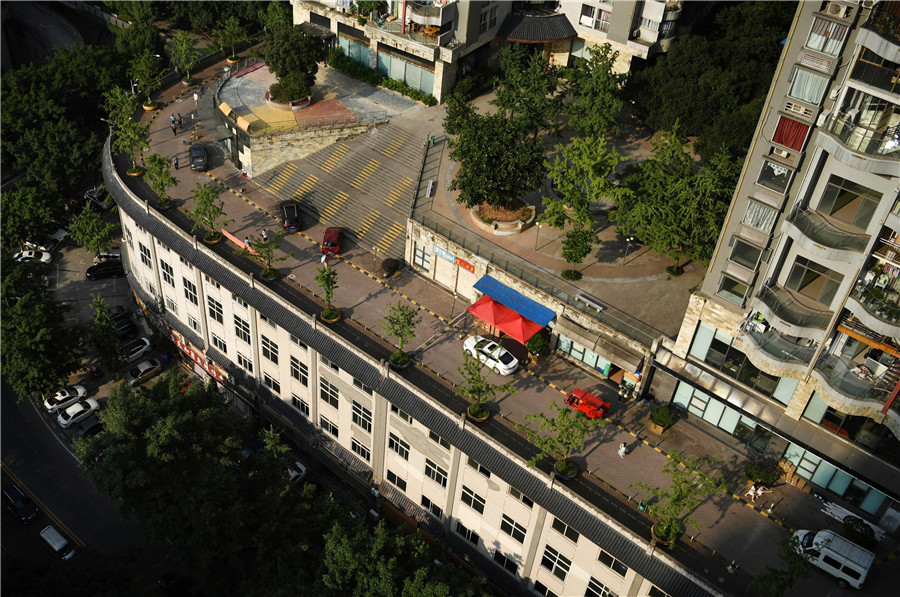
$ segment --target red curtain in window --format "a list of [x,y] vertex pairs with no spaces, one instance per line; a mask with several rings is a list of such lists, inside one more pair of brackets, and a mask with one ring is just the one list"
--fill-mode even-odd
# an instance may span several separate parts
[[774,142],[800,152],[809,129],[809,125],[782,116],[775,131]]

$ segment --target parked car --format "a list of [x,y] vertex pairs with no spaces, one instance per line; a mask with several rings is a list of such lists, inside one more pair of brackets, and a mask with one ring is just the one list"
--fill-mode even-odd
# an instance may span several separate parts
[[152,349],[151,341],[145,337],[141,337],[124,345],[122,351],[126,363],[130,363],[135,361],[142,356],[148,353]]
[[52,253],[67,235],[67,230],[60,228],[46,238],[31,236],[23,244],[24,249]]
[[38,261],[45,264],[49,264],[52,259],[52,255],[47,251],[25,250],[17,253],[13,256],[16,262],[31,262]]
[[114,260],[121,260],[121,250],[117,248],[111,248],[102,251],[96,254],[93,260],[94,264],[99,264],[107,261]]
[[464,343],[464,350],[473,357],[477,358],[484,364],[496,373],[503,375],[510,375],[518,368],[518,360],[508,351],[498,343],[488,338],[480,336],[473,336],[466,339]]
[[300,213],[298,204],[291,202],[286,202],[281,204],[281,210],[283,229],[291,232],[295,232],[299,230],[301,226]]
[[610,407],[610,404],[603,401],[594,395],[579,389],[575,389],[566,396],[565,401],[568,406],[573,409],[582,412],[589,418],[603,419]]
[[190,147],[189,153],[191,169],[197,171],[205,171],[207,168],[207,151],[205,145],[201,144],[195,144]]
[[132,320],[126,316],[125,317],[112,320],[115,328],[115,332],[118,338],[123,339],[129,337],[138,330]]
[[89,190],[84,195],[85,199],[93,204],[101,211],[108,211],[113,207],[114,201],[103,185],[99,185],[99,186]]
[[117,278],[126,275],[121,261],[115,260],[111,261],[108,261],[89,267],[86,272],[86,277],[90,280],[96,280],[113,277]]
[[3,476],[2,488],[3,500],[6,506],[22,523],[27,524],[33,522],[39,514],[39,509],[23,490],[14,483],[5,473]]
[[129,310],[125,307],[121,305],[113,305],[115,306],[108,307],[107,310],[110,316],[114,318],[129,314]]
[[153,358],[143,361],[128,371],[124,377],[124,381],[130,386],[134,386],[145,381],[157,374],[162,370],[162,366],[159,360]]
[[80,422],[87,418],[99,408],[99,404],[96,400],[88,398],[72,405],[59,413],[57,421],[62,428],[66,429]]
[[325,230],[321,250],[323,254],[339,254],[341,250],[341,246],[343,237],[343,230],[339,227],[329,227]]
[[96,417],[96,413],[92,415],[75,426],[73,432],[73,438],[88,437],[96,435],[100,433],[104,430],[104,424]]
[[298,460],[295,460],[291,466],[289,467],[287,472],[290,484],[298,484],[306,478],[308,470],[304,464]]
[[86,389],[80,385],[73,385],[57,392],[54,396],[44,399],[43,403],[45,410],[49,413],[53,413],[64,409],[85,397],[86,395]]

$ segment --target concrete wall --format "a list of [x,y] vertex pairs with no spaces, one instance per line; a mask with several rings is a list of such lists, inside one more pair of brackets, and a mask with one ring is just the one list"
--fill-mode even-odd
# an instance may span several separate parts
[[242,155],[242,161],[249,176],[257,176],[283,163],[304,158],[313,153],[342,140],[365,133],[378,125],[372,122],[366,122],[331,128],[325,128],[256,134],[251,137],[248,160]]

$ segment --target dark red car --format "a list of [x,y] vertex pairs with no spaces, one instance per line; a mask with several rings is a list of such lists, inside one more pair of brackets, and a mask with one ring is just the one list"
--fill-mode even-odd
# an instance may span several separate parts
[[342,227],[328,227],[325,231],[321,248],[323,254],[339,254],[341,251],[341,247],[343,235]]
[[565,402],[571,408],[582,412],[589,418],[603,419],[610,407],[610,404],[603,401],[597,397],[580,389],[576,389],[566,396]]

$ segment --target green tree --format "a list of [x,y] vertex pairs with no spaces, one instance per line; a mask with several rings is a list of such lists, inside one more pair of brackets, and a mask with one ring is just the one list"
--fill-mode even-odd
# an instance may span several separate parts
[[102,296],[94,294],[92,302],[93,313],[88,335],[98,352],[102,363],[109,373],[115,374],[123,368],[125,363],[119,344],[115,326],[110,313]]
[[265,277],[272,277],[277,275],[277,271],[272,267],[272,263],[284,261],[293,256],[294,252],[292,251],[280,257],[275,257],[275,253],[284,237],[284,233],[281,231],[269,234],[265,239],[252,235],[248,237],[250,240],[249,247],[240,251],[240,254],[256,259],[264,265],[264,269],[261,274]]
[[[597,242],[597,236],[592,227],[584,227],[578,222],[574,227],[566,232],[562,244],[562,255],[566,262],[570,264],[580,264],[591,251],[595,242]],[[574,270],[567,270],[569,279],[580,279],[581,273]]]
[[231,51],[230,58],[236,59],[236,46],[246,42],[249,38],[245,28],[241,24],[237,17],[232,16],[225,20],[221,27],[215,33],[215,39],[218,44],[224,47],[230,47]]
[[446,103],[446,109],[443,124],[445,132],[450,135],[457,135],[461,133],[465,127],[470,126],[476,121],[478,116],[473,103],[471,99],[460,93],[454,92],[448,95]]
[[265,12],[264,21],[264,27],[268,30],[272,30],[289,27],[293,25],[290,4],[279,2],[269,2]]
[[89,202],[84,209],[73,221],[70,227],[69,236],[88,251],[98,254],[111,247],[115,236],[119,228],[118,224],[104,221],[102,216]]
[[134,23],[153,24],[159,16],[158,8],[159,4],[155,2],[143,1],[106,0],[102,3],[111,9],[110,10],[117,15],[120,19]]
[[326,319],[333,319],[339,315],[339,310],[332,305],[334,291],[337,287],[338,274],[334,268],[329,268],[326,264],[316,270],[314,279],[320,287],[323,293],[323,299],[326,303],[326,307],[322,313],[322,317]]
[[359,13],[364,16],[368,16],[373,12],[381,9],[387,6],[387,2],[383,0],[358,0],[356,4]]
[[563,71],[563,76],[566,80],[562,94],[566,99],[563,109],[570,117],[569,126],[584,136],[603,140],[607,134],[618,134],[619,130],[615,116],[621,111],[623,104],[621,97],[622,89],[627,79],[627,74],[616,73],[614,69],[620,52],[613,51],[609,43],[587,47],[590,57],[585,60],[578,60],[574,66]]
[[0,227],[3,246],[11,250],[16,249],[31,235],[45,231],[50,227],[54,214],[62,209],[60,196],[55,194],[48,197],[47,193],[39,191],[35,186],[24,183],[17,186],[14,190],[3,192],[0,198]]
[[498,393],[502,392],[511,395],[518,391],[511,380],[499,385],[492,384],[488,379],[482,362],[465,351],[463,357],[463,365],[456,370],[463,377],[463,381],[457,387],[457,393],[471,402],[468,411],[474,418],[481,418],[489,415],[488,401],[493,401]]
[[590,419],[584,413],[559,406],[555,401],[550,403],[551,408],[557,412],[552,419],[542,413],[525,414],[525,420],[539,425],[538,430],[519,424],[515,427],[526,434],[528,438],[540,451],[528,461],[528,466],[533,467],[544,458],[555,458],[555,470],[564,475],[573,475],[577,473],[577,465],[569,460],[569,455],[575,450],[584,450],[586,435],[608,422],[597,419]]
[[541,129],[554,131],[558,128],[557,119],[561,106],[560,97],[557,93],[559,82],[557,71],[540,53],[530,53],[523,44],[513,44],[500,50],[498,55],[503,75],[495,78],[495,98],[491,103],[499,108],[509,117],[520,120],[524,131],[536,138]]
[[145,105],[152,105],[151,95],[159,89],[162,83],[163,70],[161,57],[148,51],[135,57],[131,62],[128,73],[130,77],[136,80],[137,89],[145,96]]
[[26,183],[41,188],[44,192],[53,193],[68,194],[79,182],[83,173],[87,171],[93,172],[98,169],[101,144],[100,137],[96,135],[86,134],[71,121],[61,118],[55,121],[45,121],[29,129],[14,143],[13,152],[15,156],[14,167],[24,173]]
[[229,225],[233,220],[226,220],[222,218],[227,215],[224,211],[224,201],[219,199],[219,187],[212,183],[206,184],[198,183],[192,193],[194,204],[193,210],[185,210],[186,215],[196,222],[191,231],[192,235],[199,227],[207,230],[204,239],[208,242],[216,242],[221,236],[220,228]]
[[0,279],[0,287],[4,306],[9,306],[24,298],[28,300],[34,300],[47,296],[47,290],[44,277],[47,270],[46,265],[36,262],[13,264],[11,254],[3,254],[3,275]]
[[[183,80],[188,81],[192,80],[191,71],[195,68],[199,52],[196,47],[196,39],[190,31],[178,30],[173,37],[169,44],[168,48],[169,56],[177,71],[182,74]],[[207,4],[205,3],[184,3],[187,4]]]
[[116,29],[116,48],[122,56],[127,58],[141,55],[146,52],[153,54],[159,54],[163,43],[157,30],[151,24],[145,23],[134,23],[130,27],[123,29]]
[[262,54],[267,65],[278,78],[278,82],[270,88],[270,94],[279,101],[290,101],[309,96],[316,77],[321,50],[321,43],[315,38],[305,33],[298,27],[280,27],[267,32],[263,43]]
[[751,593],[760,597],[782,597],[795,583],[808,577],[810,569],[808,563],[800,551],[799,539],[790,532],[786,530],[779,541],[779,554],[784,567],[778,568],[766,566],[765,571],[755,576],[748,587]]
[[223,9],[232,4],[254,4],[247,2],[169,2],[169,6],[172,13],[172,17],[179,29],[189,29],[200,32],[206,32],[212,30],[217,22],[222,16]]
[[409,357],[404,350],[407,343],[415,337],[415,328],[422,320],[421,316],[417,317],[418,309],[406,304],[401,300],[390,307],[389,312],[381,321],[382,329],[386,335],[397,339],[397,350],[391,357],[391,361],[396,365],[403,365],[409,361]]
[[724,481],[714,478],[701,470],[704,466],[716,462],[718,458],[704,458],[700,457],[688,458],[673,450],[669,454],[661,472],[670,477],[670,485],[665,489],[640,482],[628,486],[637,487],[648,493],[648,501],[654,497],[658,498],[657,502],[651,504],[651,512],[658,520],[655,526],[654,535],[664,541],[674,541],[685,529],[685,523],[697,528],[699,524],[685,517],[707,499],[725,493],[727,489]]
[[450,158],[460,164],[449,189],[459,191],[458,202],[470,207],[485,203],[489,205],[508,207],[525,192],[539,188],[544,176],[543,155],[543,144],[539,138],[523,139],[524,130],[518,121],[511,120],[501,113],[486,115],[473,114],[462,127],[456,139],[450,139]]
[[168,189],[177,186],[178,181],[173,175],[171,171],[171,163],[168,157],[154,153],[148,156],[146,160],[146,176],[150,183],[151,187],[159,197],[158,204],[161,207],[165,207],[171,204],[172,200],[167,194]]

